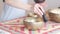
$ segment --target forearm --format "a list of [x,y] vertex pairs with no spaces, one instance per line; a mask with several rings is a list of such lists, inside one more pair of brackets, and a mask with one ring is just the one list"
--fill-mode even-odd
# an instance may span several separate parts
[[11,0],[5,0],[5,3],[14,7],[23,9],[28,10],[31,8],[31,5],[22,3],[21,1]]

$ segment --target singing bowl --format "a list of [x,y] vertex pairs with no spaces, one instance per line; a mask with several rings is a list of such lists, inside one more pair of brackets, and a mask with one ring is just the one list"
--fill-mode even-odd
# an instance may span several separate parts
[[27,29],[34,30],[41,29],[43,27],[44,23],[42,18],[35,15],[36,16],[35,18],[33,14],[33,16],[30,15],[30,17],[26,17],[24,20],[24,25],[25,25]]
[[50,20],[55,22],[60,23],[60,9],[58,8],[54,9],[52,9],[48,11]]

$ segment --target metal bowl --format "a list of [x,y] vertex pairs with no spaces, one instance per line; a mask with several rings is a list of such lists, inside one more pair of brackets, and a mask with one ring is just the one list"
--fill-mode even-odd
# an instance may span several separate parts
[[[42,18],[35,15],[31,16],[31,15],[27,17],[24,19],[24,25],[25,25],[27,29],[34,30],[41,29],[44,24],[44,23]],[[34,16],[35,16],[35,17],[34,18]]]
[[54,9],[52,9],[48,11],[50,20],[55,22],[60,23],[60,9],[58,8]]

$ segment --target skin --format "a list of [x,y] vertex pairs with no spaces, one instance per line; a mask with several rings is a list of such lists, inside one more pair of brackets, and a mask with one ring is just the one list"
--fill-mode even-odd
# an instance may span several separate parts
[[29,4],[25,4],[20,1],[22,0],[16,1],[18,0],[5,0],[5,3],[14,7],[21,9],[30,10],[32,6]]

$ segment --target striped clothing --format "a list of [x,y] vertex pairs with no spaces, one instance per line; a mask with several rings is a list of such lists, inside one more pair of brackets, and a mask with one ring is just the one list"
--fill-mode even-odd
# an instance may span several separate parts
[[[35,4],[34,9],[34,13],[36,13],[42,17],[44,11],[42,6],[38,4]],[[41,9],[39,9],[40,6]]]

